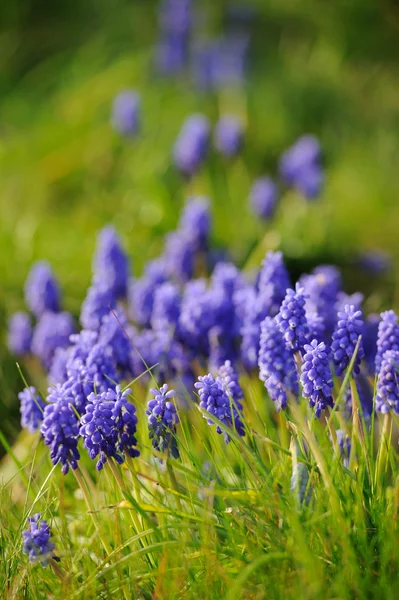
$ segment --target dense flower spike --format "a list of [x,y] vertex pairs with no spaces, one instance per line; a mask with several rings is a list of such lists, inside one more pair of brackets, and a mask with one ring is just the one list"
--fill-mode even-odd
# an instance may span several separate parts
[[62,467],[62,471],[64,475],[68,473],[70,467],[76,470],[80,457],[78,447],[79,428],[77,415],[68,400],[62,399],[53,404],[49,404],[45,407],[41,429],[45,444],[49,446],[50,450],[50,457],[54,465],[61,463]]
[[188,176],[194,174],[198,169],[205,158],[208,151],[210,132],[210,127],[207,119],[204,115],[196,114],[190,117],[184,122],[174,146],[173,153],[174,162],[176,166],[183,174]]
[[175,74],[181,71],[186,64],[188,59],[189,46],[192,16],[192,4],[191,0],[164,0],[161,4],[159,11],[160,40],[157,45],[156,50],[156,62],[159,70],[166,75]]
[[30,318],[28,314],[24,312],[17,312],[12,315],[9,320],[8,325],[7,344],[10,351],[17,356],[21,356],[29,353],[30,351],[32,335],[32,327]]
[[[338,269],[331,265],[321,265],[315,268],[311,274],[302,275],[299,282],[304,289],[306,297],[306,312],[320,317],[324,323],[325,335],[330,336],[333,332],[336,323],[339,306],[337,303],[338,299],[343,299],[340,295],[342,287],[341,275]],[[354,302],[346,302],[350,304],[357,304]]]
[[310,406],[314,407],[316,416],[319,417],[321,412],[328,406],[333,407],[332,391],[334,384],[333,385],[331,370],[329,364],[329,350],[324,342],[319,343],[314,339],[311,343],[304,346],[305,353],[303,358],[303,362],[301,374],[301,381],[304,397],[309,399]]
[[[342,375],[348,366],[352,358],[359,339],[363,332],[364,324],[361,311],[355,309],[354,305],[346,305],[343,312],[338,312],[338,322],[332,337],[332,341],[331,348],[336,372],[338,376]],[[364,356],[364,352],[362,342],[360,341],[353,369],[353,374],[359,374],[360,370],[360,363]]]
[[175,394],[175,390],[168,390],[168,385],[164,384],[159,391],[155,389],[150,390],[155,397],[148,402],[146,413],[148,417],[149,436],[152,441],[152,445],[157,451],[162,452],[168,451],[173,458],[180,458],[176,437],[176,426],[179,422],[179,418],[177,414],[175,405],[173,401]]
[[306,298],[303,288],[297,283],[295,290],[288,289],[285,298],[282,303],[279,313],[276,316],[276,322],[280,330],[283,335],[287,345],[294,351],[301,351],[308,340],[309,333],[309,329],[306,318],[305,306]]
[[39,261],[33,265],[27,278],[25,285],[25,298],[26,304],[29,309],[38,319],[44,312],[48,311],[57,312],[60,308],[60,292],[58,284],[48,263],[44,261]]
[[109,290],[115,298],[125,298],[127,294],[128,281],[129,277],[129,264],[127,256],[121,245],[119,238],[114,227],[109,225],[102,229],[98,235],[97,246],[93,262],[93,280],[96,285]]
[[137,324],[143,327],[149,327],[153,308],[154,297],[155,291],[159,285],[167,280],[165,260],[159,259],[153,261],[147,265],[144,275],[140,279],[132,281],[129,287],[129,291],[128,295],[130,315]]
[[43,313],[34,330],[33,334],[31,347],[32,353],[38,357],[46,369],[50,369],[55,351],[59,348],[66,348],[69,344],[69,338],[75,331],[75,327],[72,316],[66,312],[56,313],[52,312]]
[[179,289],[173,284],[168,281],[157,288],[154,295],[154,303],[151,320],[151,326],[154,331],[162,331],[174,333],[178,324],[180,313],[181,297]]
[[231,396],[233,400],[236,407],[241,413],[242,411],[243,392],[239,382],[239,377],[237,371],[233,365],[230,360],[227,360],[219,367],[217,381],[221,383],[223,388],[227,394]]
[[389,350],[394,351],[399,351],[399,331],[398,318],[393,309],[385,312],[381,313],[381,320],[378,327],[377,350],[375,361],[375,368],[377,375],[381,367],[385,352]]
[[272,218],[275,212],[278,198],[278,193],[277,186],[270,177],[261,177],[254,182],[250,191],[250,205],[254,213],[263,219],[268,220]]
[[397,415],[399,412],[399,351],[388,350],[384,353],[380,368],[378,375],[376,391],[376,409],[382,413],[385,414],[393,410]]
[[164,255],[166,271],[169,276],[180,283],[184,283],[190,280],[194,274],[195,262],[195,249],[192,243],[191,237],[187,235],[184,231],[173,231],[167,235],[165,244]]
[[119,93],[115,98],[113,103],[111,119],[112,126],[117,133],[128,136],[134,135],[138,133],[140,124],[139,119],[140,103],[140,99],[137,93],[132,90],[126,90]]
[[213,315],[211,311],[211,296],[207,288],[207,284],[205,279],[195,279],[188,282],[185,286],[182,301],[179,322],[179,330],[182,341],[187,348],[198,355],[207,355],[209,350],[208,334],[213,322]]
[[261,324],[261,330],[259,356],[259,377],[263,381],[268,392],[271,398],[275,403],[277,410],[281,410],[286,406],[288,398],[288,392],[297,397],[299,391],[298,382],[298,375],[296,365],[291,352],[287,347],[274,318],[266,317]]
[[220,119],[216,126],[215,135],[215,147],[220,153],[230,158],[236,156],[241,149],[243,141],[243,129],[240,121],[235,115],[223,115]]
[[135,407],[127,401],[127,397],[132,391],[128,389],[122,391],[119,385],[114,389],[110,389],[100,394],[92,393],[88,398],[88,403],[85,414],[81,418],[80,434],[84,440],[84,446],[88,449],[90,458],[93,459],[99,456],[96,469],[101,470],[104,466],[108,458],[112,457],[121,465],[125,460],[126,456],[135,457],[139,456],[136,437],[137,420]]
[[[239,415],[232,405],[227,393],[225,391],[221,382],[216,380],[211,374],[204,376],[200,376],[194,386],[198,391],[200,398],[200,407],[204,409],[209,413],[214,416],[228,427],[234,427],[239,435],[245,435],[245,430]],[[224,431],[224,439],[227,444],[230,440],[228,434]],[[207,420],[209,425],[214,425],[212,419],[204,415]],[[222,429],[217,425],[216,430],[218,434],[222,433]]]
[[98,330],[101,324],[102,318],[106,315],[110,313],[113,308],[115,308],[115,297],[113,291],[107,287],[101,285],[93,284],[88,290],[86,297],[82,303],[80,317],[80,322],[83,328],[90,330]]
[[116,309],[103,317],[99,332],[98,341],[100,345],[111,348],[113,360],[118,370],[124,375],[128,375],[129,369],[129,357],[132,346],[131,338],[132,328],[124,311],[120,309]]
[[284,299],[287,290],[290,286],[290,280],[288,272],[284,263],[282,252],[268,252],[264,260],[260,271],[258,285],[259,295],[263,298],[270,316],[274,316],[278,313],[281,304]]
[[28,529],[22,532],[23,542],[23,553],[28,555],[29,562],[33,564],[40,563],[43,567],[47,566],[55,547],[54,543],[50,541],[51,535],[50,528],[46,520],[42,519],[40,513],[38,513],[28,519],[29,527]]
[[283,154],[281,158],[279,167],[281,176],[288,185],[292,185],[298,189],[307,199],[313,199],[318,195],[322,186],[324,179],[324,173],[321,164],[321,149],[318,141],[313,135],[306,135],[298,139],[296,143]]
[[202,251],[207,249],[211,226],[210,203],[207,197],[200,196],[189,198],[187,201],[181,216],[179,223],[179,231],[183,232],[189,240],[195,251]]
[[27,429],[31,433],[33,433],[40,428],[43,417],[43,412],[45,407],[45,403],[37,393],[35,388],[33,386],[26,388],[17,395],[20,401],[21,425],[22,427]]

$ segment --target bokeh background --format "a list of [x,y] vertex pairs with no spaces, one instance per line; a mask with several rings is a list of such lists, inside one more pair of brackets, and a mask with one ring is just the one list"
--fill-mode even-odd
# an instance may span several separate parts
[[[23,283],[32,262],[43,257],[51,262],[62,285],[65,308],[76,315],[90,279],[92,255],[97,231],[109,221],[116,226],[131,257],[133,274],[140,275],[144,261],[160,254],[165,233],[175,226],[186,196],[201,193],[211,197],[214,222],[213,240],[215,247],[227,247],[238,264],[257,263],[268,248],[282,248],[294,277],[324,262],[341,266],[348,293],[359,289],[366,294],[368,311],[399,305],[397,286],[399,242],[399,6],[395,0],[338,0],[332,3],[313,0],[193,1],[195,13],[190,43],[190,57],[209,47],[227,33],[249,41],[245,70],[221,85],[210,85],[193,57],[178,75],[162,74],[157,67],[157,44],[160,38],[159,2],[148,0],[58,0],[17,0],[0,4],[0,324],[1,328],[0,377],[1,430],[12,440],[18,427],[17,393],[22,387],[20,375],[4,343],[8,314],[23,307]],[[304,132],[317,135],[323,148],[327,182],[318,201],[307,204],[290,192],[284,193],[274,223],[262,223],[249,211],[248,196],[252,181],[261,174],[275,175],[280,154]],[[171,164],[171,150],[183,120],[193,112],[205,113],[213,125],[224,112],[236,113],[245,122],[246,142],[240,159],[227,162],[212,150],[200,174],[190,181],[183,180]],[[128,140],[113,131],[109,122],[114,95],[126,88],[134,88],[142,98],[140,136]],[[388,268],[365,271],[358,268],[358,258],[363,252],[383,251]]]

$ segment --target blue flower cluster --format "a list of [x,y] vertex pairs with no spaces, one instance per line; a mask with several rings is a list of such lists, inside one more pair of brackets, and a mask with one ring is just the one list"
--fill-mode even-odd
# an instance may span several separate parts
[[397,414],[399,413],[399,351],[395,350],[387,350],[383,356],[377,381],[376,396],[376,409],[382,413],[385,414],[391,411],[391,410]]
[[175,394],[175,390],[168,390],[168,385],[164,384],[159,391],[154,389],[150,390],[154,398],[148,401],[146,413],[148,417],[149,436],[152,441],[152,445],[158,452],[169,452],[174,459],[180,457],[176,436],[176,427],[179,422],[176,407],[173,401]]
[[43,418],[43,414],[45,406],[45,403],[37,393],[35,388],[33,386],[26,388],[18,394],[20,402],[21,426],[32,433],[39,429]]
[[[210,374],[204,376],[200,376],[195,384],[197,390],[200,398],[200,407],[216,417],[220,421],[229,428],[234,428],[240,436],[245,435],[245,429],[241,419],[221,381],[216,379]],[[224,433],[224,437],[226,444],[231,440],[227,432],[222,430],[218,424],[216,430],[218,434]],[[209,425],[214,425],[213,419],[206,415],[203,417],[207,419]]]
[[78,462],[80,455],[78,450],[79,428],[79,419],[73,407],[67,399],[60,398],[56,403],[47,404],[44,410],[43,419],[41,426],[41,432],[43,436],[44,442],[50,448],[50,457],[54,465],[61,463],[63,474],[68,474],[69,468],[76,469],[78,466]]
[[174,146],[173,153],[174,164],[181,173],[187,176],[193,175],[199,168],[206,157],[209,148],[210,136],[210,126],[208,120],[204,115],[199,114],[195,114],[186,119],[182,126]]
[[[362,311],[356,310],[354,305],[346,305],[343,312],[338,312],[338,321],[337,326],[333,334],[331,348],[333,355],[333,359],[337,375],[342,375],[347,368],[354,354],[356,346],[360,338],[364,329],[364,322],[362,318]],[[360,373],[360,363],[364,356],[363,346],[360,339],[360,342],[354,364],[353,371],[356,375]]]
[[28,529],[22,532],[23,544],[23,553],[28,555],[29,562],[33,564],[40,563],[43,567],[47,566],[55,548],[54,543],[50,541],[51,535],[50,528],[46,520],[42,519],[40,513],[38,513],[28,519],[29,527]]
[[333,407],[332,390],[334,386],[330,366],[330,361],[329,350],[324,342],[318,343],[316,339],[309,344],[305,344],[304,349],[305,351],[300,379],[304,396],[308,398],[311,406],[315,408],[315,413],[317,417],[328,406]]
[[293,186],[306,198],[310,200],[314,199],[319,193],[324,181],[324,172],[321,163],[321,149],[318,141],[313,135],[307,135],[300,138],[282,155],[279,166],[281,176],[286,183]]
[[289,348],[296,352],[299,351],[301,352],[309,338],[309,327],[307,321],[305,308],[306,296],[302,287],[297,283],[295,290],[289,288],[281,305],[280,310],[276,317],[276,322]]
[[131,393],[130,389],[122,391],[119,385],[114,389],[109,389],[101,394],[91,393],[88,399],[87,409],[81,419],[80,434],[84,441],[84,445],[88,450],[91,460],[99,456],[96,467],[99,471],[103,468],[108,458],[112,457],[121,465],[125,460],[126,455],[133,458],[139,456],[136,437],[137,420],[135,407],[127,401],[127,396]]

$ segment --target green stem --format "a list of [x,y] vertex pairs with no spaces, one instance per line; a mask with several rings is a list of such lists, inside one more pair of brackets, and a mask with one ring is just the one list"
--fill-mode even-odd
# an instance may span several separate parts
[[[179,494],[179,492],[178,483],[174,472],[173,467],[170,462],[169,458],[167,458],[167,469],[170,479],[172,488],[176,491],[176,494]],[[175,496],[175,497],[178,508],[181,513],[182,511],[182,506],[180,498],[178,495]]]
[[85,481],[79,468],[72,470],[78,483],[81,489],[83,494],[90,514],[92,518],[94,524],[104,548],[108,555],[112,553],[112,550],[106,539],[102,537],[100,525],[95,510],[88,493]]
[[381,476],[383,471],[386,467],[386,462],[388,453],[390,438],[390,433],[392,422],[392,416],[390,411],[389,413],[385,414],[381,436],[379,451],[377,459],[376,472],[376,483],[378,482]]

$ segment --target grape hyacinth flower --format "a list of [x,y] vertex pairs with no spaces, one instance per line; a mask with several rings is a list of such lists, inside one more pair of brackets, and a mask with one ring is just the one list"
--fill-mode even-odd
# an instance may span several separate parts
[[191,238],[182,231],[174,231],[167,234],[165,245],[164,254],[166,273],[180,283],[184,283],[193,277],[195,265],[195,250],[191,242]]
[[205,279],[194,279],[186,283],[183,294],[179,322],[179,331],[181,339],[186,348],[199,355],[207,356],[209,351],[208,333],[213,323],[213,318],[210,301],[210,294],[207,288],[207,283]]
[[[311,274],[305,274],[300,277],[299,282],[304,289],[306,297],[306,312],[309,314],[313,313],[319,316],[323,320],[326,336],[331,336],[336,325],[338,307],[336,299],[341,298],[340,294],[342,287],[341,275],[338,269],[332,265],[320,265],[313,270]],[[355,304],[355,302],[347,302],[350,304]]]
[[274,319],[270,317],[266,317],[261,324],[260,346],[258,363],[259,365],[259,378],[263,381],[266,388],[278,411],[284,409],[287,404],[289,392],[297,398],[299,392],[297,368],[292,353],[287,347],[284,339]]
[[196,251],[205,251],[208,246],[208,242],[211,226],[210,203],[207,197],[199,196],[188,199],[181,215],[179,223],[179,231],[184,233],[187,238],[190,239],[192,245]]
[[148,402],[146,413],[148,417],[149,436],[152,441],[153,448],[159,452],[169,452],[173,458],[179,458],[180,454],[178,449],[176,437],[176,426],[179,422],[179,418],[177,414],[175,405],[172,399],[175,395],[175,390],[168,390],[168,385],[164,384],[159,391],[155,389],[149,390],[155,397]]
[[109,290],[115,298],[126,298],[129,278],[129,265],[128,258],[122,247],[120,240],[114,227],[109,225],[102,229],[98,235],[97,246],[93,261],[93,279],[95,284]]
[[33,354],[38,357],[46,369],[50,369],[56,348],[64,348],[69,346],[69,338],[75,331],[75,326],[72,316],[67,312],[61,312],[57,313],[51,312],[47,312],[42,314],[33,332],[31,348]]
[[58,284],[54,276],[50,265],[45,261],[39,261],[34,264],[30,271],[25,284],[25,298],[26,304],[30,311],[38,318],[47,311],[56,312],[60,310],[60,292]]
[[115,306],[115,297],[113,291],[109,288],[102,285],[93,284],[88,290],[87,294],[81,306],[80,321],[81,324],[84,329],[96,331],[100,328],[101,323],[104,316],[110,313]]
[[234,400],[234,405],[241,413],[242,411],[243,392],[239,382],[239,378],[238,373],[236,369],[230,360],[226,360],[218,369],[218,375],[216,379],[219,383],[220,382],[225,392]]
[[122,391],[120,386],[99,394],[93,393],[89,395],[86,411],[81,420],[80,434],[84,440],[84,447],[88,448],[90,459],[100,456],[96,466],[97,470],[102,470],[108,458],[113,457],[119,465],[126,460],[126,455],[133,458],[139,456],[136,437],[137,420],[135,407],[127,401],[127,397],[131,392],[130,388]]
[[191,176],[197,171],[204,160],[207,154],[209,146],[210,130],[209,122],[205,116],[200,114],[194,114],[184,122],[173,149],[173,157],[175,165],[180,172],[187,176]]
[[113,361],[123,375],[129,374],[129,356],[132,346],[130,338],[131,327],[128,321],[127,316],[124,311],[120,309],[116,309],[103,317],[99,331],[98,342],[102,346],[111,348]]
[[375,370],[378,375],[386,351],[399,351],[399,331],[398,318],[393,309],[385,312],[381,313],[381,320],[378,327],[377,348],[375,363]]
[[376,409],[385,415],[392,410],[397,414],[399,414],[399,351],[389,350],[384,353],[377,379],[376,394]]
[[191,0],[164,0],[161,4],[159,11],[160,41],[157,45],[156,52],[157,65],[160,71],[164,74],[175,74],[182,70],[186,64],[188,57],[189,46],[192,18],[192,4]]
[[21,425],[22,427],[27,429],[31,433],[33,433],[39,429],[43,418],[43,414],[45,406],[45,402],[42,400],[41,396],[36,393],[36,389],[33,386],[26,388],[17,395],[20,401]]
[[28,518],[29,528],[22,532],[23,542],[23,553],[28,555],[29,562],[33,564],[40,563],[43,567],[47,566],[54,550],[56,546],[50,541],[51,535],[50,528],[46,520],[42,519],[39,512],[32,517]]
[[243,129],[240,121],[235,115],[223,115],[217,124],[215,134],[215,147],[221,154],[229,158],[236,156],[240,152],[243,141]]
[[274,216],[278,199],[278,192],[277,187],[271,178],[265,176],[256,180],[252,186],[250,192],[250,205],[254,214],[265,220],[269,220]]
[[30,318],[28,314],[24,312],[15,312],[10,318],[8,324],[7,344],[10,352],[18,356],[22,356],[28,354],[30,351],[32,335],[32,327]]
[[[364,324],[361,311],[355,309],[354,305],[346,305],[343,312],[338,312],[338,322],[332,337],[332,341],[331,348],[333,356],[333,360],[337,375],[341,377],[348,366],[352,358],[359,339],[363,332]],[[364,356],[363,344],[360,342],[352,372],[356,375],[360,373],[360,363]]]
[[[237,412],[231,404],[231,402],[221,383],[210,374],[204,376],[200,376],[194,386],[198,391],[200,399],[200,407],[204,409],[209,413],[214,416],[228,427],[234,427],[239,435],[245,435],[245,431],[244,426]],[[217,425],[216,430],[218,434],[224,433],[224,439],[227,444],[230,440],[230,436]],[[212,419],[205,415],[203,417],[207,419],[209,425],[214,425]]]
[[296,143],[291,147],[282,155],[279,166],[280,174],[286,183],[295,187],[309,200],[315,198],[319,193],[324,180],[324,173],[321,164],[321,150],[319,141],[313,135],[305,135],[298,139]]
[[68,400],[62,399],[53,404],[49,404],[45,407],[41,427],[41,432],[44,438],[44,442],[50,449],[50,457],[54,465],[61,463],[62,467],[62,473],[67,475],[69,468],[76,469],[78,466],[78,462],[80,455],[78,450],[79,428],[79,423],[77,415]]
[[154,296],[156,288],[167,280],[165,261],[159,259],[153,261],[148,264],[143,275],[140,279],[134,280],[130,284],[128,293],[129,309],[130,314],[135,323],[143,327],[149,327],[153,308]]
[[310,406],[315,408],[316,417],[319,417],[321,412],[328,406],[333,407],[332,389],[334,387],[331,370],[329,364],[329,350],[324,342],[318,343],[316,339],[309,344],[305,344],[304,348],[305,352],[303,359],[302,369],[300,378],[304,397],[309,399]]
[[154,298],[154,302],[151,320],[152,329],[156,331],[175,332],[180,316],[181,296],[178,287],[172,283],[168,282],[160,285],[155,291]]
[[297,282],[295,290],[291,289],[287,289],[286,295],[281,305],[279,313],[276,316],[276,322],[286,342],[287,346],[295,352],[301,351],[308,340],[309,334],[309,328],[307,322],[305,309],[306,297],[303,289]]
[[131,136],[137,134],[139,130],[139,121],[140,99],[137,93],[132,90],[125,90],[119,93],[118,93],[113,102],[111,119],[112,127],[118,133],[127,136]]
[[264,300],[269,315],[274,316],[278,313],[280,306],[284,299],[287,290],[290,286],[290,280],[288,272],[284,262],[282,252],[268,252],[263,262],[259,275],[258,288],[259,294]]

